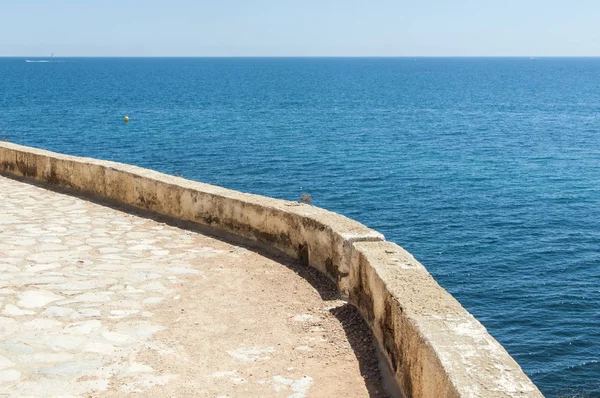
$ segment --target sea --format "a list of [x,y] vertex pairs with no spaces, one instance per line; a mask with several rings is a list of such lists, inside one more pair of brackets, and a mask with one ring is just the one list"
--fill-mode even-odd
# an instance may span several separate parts
[[510,353],[546,397],[600,397],[600,58],[52,58],[0,58],[0,139],[69,154],[124,162],[236,190],[296,201],[304,194],[310,195],[313,204],[347,216],[377,230],[412,253],[447,291],[454,295]]

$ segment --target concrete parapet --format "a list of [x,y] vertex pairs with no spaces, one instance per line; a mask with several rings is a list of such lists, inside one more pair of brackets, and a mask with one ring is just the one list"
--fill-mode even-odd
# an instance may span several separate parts
[[182,220],[194,222],[267,245],[318,269],[336,282],[340,293],[359,309],[371,327],[402,391],[410,397],[538,397],[542,395],[498,342],[455,299],[436,283],[423,266],[399,246],[385,241],[383,235],[351,219],[313,206],[244,193],[184,179],[137,167],[114,162],[69,156],[0,141],[0,173],[34,180],[71,189]]
[[356,242],[352,258],[352,290],[348,299],[358,308],[370,325],[387,359],[401,390],[410,397],[542,397],[540,393],[501,345],[487,333],[486,329],[447,292],[441,288],[424,267],[402,248],[390,242]]

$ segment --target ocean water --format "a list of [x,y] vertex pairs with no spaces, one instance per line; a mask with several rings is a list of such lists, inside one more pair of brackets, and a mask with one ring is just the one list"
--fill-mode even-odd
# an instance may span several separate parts
[[304,191],[312,196],[314,204],[346,215],[380,231],[418,258],[441,284],[488,328],[545,394],[550,397],[574,391],[600,397],[600,59],[505,58],[221,59],[55,59],[51,62],[27,62],[21,58],[0,58],[0,137],[13,142],[71,154],[120,161],[234,189],[296,201]]

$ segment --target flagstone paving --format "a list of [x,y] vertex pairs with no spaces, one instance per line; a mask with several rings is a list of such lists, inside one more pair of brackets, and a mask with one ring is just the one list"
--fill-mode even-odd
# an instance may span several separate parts
[[369,332],[354,309],[334,297],[332,286],[315,271],[227,243],[196,232],[186,230],[22,182],[0,177],[0,397],[77,397],[129,396],[176,397],[384,397]]

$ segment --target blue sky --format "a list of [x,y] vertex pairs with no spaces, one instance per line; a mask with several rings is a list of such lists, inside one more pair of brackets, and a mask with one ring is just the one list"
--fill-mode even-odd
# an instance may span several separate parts
[[168,1],[146,0],[5,0],[0,2],[0,56],[46,56],[54,52],[58,56],[600,56],[600,0],[411,0],[293,0],[172,0]]

